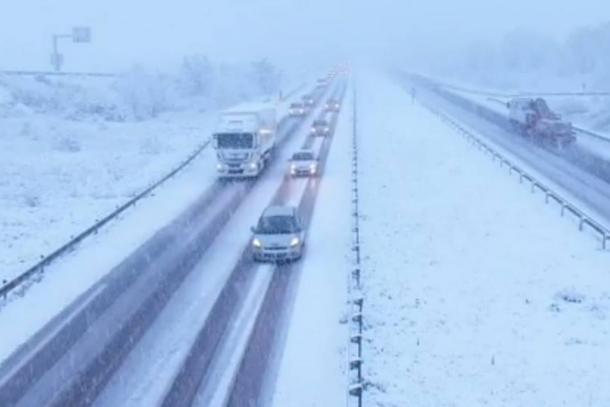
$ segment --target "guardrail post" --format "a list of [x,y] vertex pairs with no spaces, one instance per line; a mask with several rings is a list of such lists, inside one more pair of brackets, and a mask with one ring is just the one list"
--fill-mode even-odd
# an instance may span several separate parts
[[364,389],[362,376],[362,367],[363,361],[362,356],[363,339],[362,341],[363,327],[363,298],[360,294],[361,284],[361,258],[359,214],[358,161],[357,113],[357,102],[356,89],[354,84],[353,93],[353,128],[352,151],[352,168],[351,172],[352,184],[352,214],[353,221],[352,230],[353,235],[352,244],[352,250],[354,254],[354,266],[351,271],[348,288],[351,295],[357,294],[352,299],[350,303],[351,308],[349,321],[348,321],[350,332],[348,348],[348,359],[350,376],[350,384],[348,390],[349,397],[355,397],[355,405],[362,407]]

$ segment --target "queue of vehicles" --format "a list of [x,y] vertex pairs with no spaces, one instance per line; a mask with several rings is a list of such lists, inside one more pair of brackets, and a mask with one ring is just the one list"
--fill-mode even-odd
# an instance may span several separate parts
[[[217,157],[217,170],[220,178],[246,178],[257,177],[266,166],[271,158],[276,145],[277,121],[277,108],[270,104],[262,103],[258,104],[241,105],[227,110],[220,115],[213,139],[213,143]],[[270,206],[262,214],[256,227],[251,228],[253,234],[251,242],[252,256],[255,261],[288,261],[297,260],[302,256],[305,236],[305,229],[300,219],[297,208],[289,206]],[[313,177],[319,175],[319,161],[313,149],[301,149],[293,154],[289,162],[289,174],[294,177]],[[311,131],[312,136],[328,136],[331,131],[331,116],[340,110],[340,102],[332,98],[325,102],[323,115],[312,122]],[[318,103],[315,94],[306,94],[297,102],[292,103],[289,107],[288,114],[293,117],[306,117]],[[330,83],[331,78],[324,78],[317,81],[317,88],[325,87]]]

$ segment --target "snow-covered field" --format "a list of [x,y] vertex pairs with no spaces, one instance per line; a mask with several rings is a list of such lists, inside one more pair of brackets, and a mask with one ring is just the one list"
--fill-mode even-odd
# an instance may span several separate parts
[[[0,303],[0,326],[12,326],[10,332],[4,332],[0,346],[0,361],[5,359],[18,346],[24,342],[42,326],[105,275],[155,233],[168,224],[193,203],[217,178],[215,168],[215,151],[209,147],[172,179],[162,185],[152,194],[105,227],[97,234],[81,243],[76,251],[69,253],[52,264],[52,272],[47,271],[41,281],[33,285],[22,298],[9,297],[8,301]],[[125,191],[131,184],[135,193],[146,185],[144,177],[154,182],[183,160],[192,150],[187,148],[187,139],[192,141],[191,148],[210,136],[217,112],[210,111],[193,124],[193,115],[173,113],[174,122],[168,122],[158,130],[173,130],[177,135],[180,128],[184,129],[183,142],[174,149],[168,149],[164,156],[157,155],[157,161],[153,162],[154,157],[149,158],[147,170],[154,174],[145,174],[146,168],[131,168],[138,173],[122,179],[122,186],[114,185],[109,181],[102,186]],[[81,211],[92,216],[104,215],[115,207],[105,200],[100,203],[93,198],[69,201],[73,206],[69,207],[58,204],[49,209],[50,214],[54,208],[60,215],[68,209],[80,215]],[[40,220],[37,226],[41,230],[30,229],[30,223],[22,225],[22,230],[32,230],[37,240],[21,241],[33,245],[48,238],[53,250],[66,239],[59,229],[54,235],[54,230]],[[113,144],[107,146],[108,155],[116,154],[128,160],[130,154],[120,147],[122,132],[114,135]],[[77,233],[90,225],[90,220],[81,215],[81,224],[76,221],[69,224],[61,219],[57,221],[56,227],[62,226],[64,231],[71,226]],[[290,101],[300,97],[300,92],[278,105],[279,117],[285,116]],[[153,122],[124,124],[135,127],[149,128],[151,133],[156,130]],[[79,172],[72,174],[69,181],[80,187]],[[131,195],[117,195],[113,203],[122,204]],[[100,179],[89,180],[93,192]],[[146,137],[146,133],[141,128],[134,136]],[[88,157],[99,161],[103,158],[91,153]],[[2,247],[6,254],[5,260],[10,258],[10,250]],[[166,168],[156,168],[156,162],[165,164]],[[104,181],[102,167],[97,174]],[[14,267],[15,273],[23,271],[20,267]],[[176,149],[182,145],[181,155]],[[50,241],[50,237],[57,237],[55,242]],[[141,166],[148,161],[141,159]],[[54,190],[49,185],[49,194]]]
[[198,112],[169,113],[151,121],[118,123],[93,120],[74,121],[53,115],[29,114],[22,117],[0,117],[0,194],[0,280],[9,280],[52,251],[173,169],[201,144],[209,138],[216,112]]
[[[54,82],[42,79],[0,77],[0,209],[0,285],[11,280],[54,250],[175,168],[210,137],[219,110],[212,101],[192,100],[192,105],[163,111],[139,121],[129,116],[130,110],[116,93],[121,84],[107,79],[73,79]],[[306,89],[314,80],[300,80],[285,88],[285,93]],[[133,99],[140,110],[146,108],[152,97],[145,94]],[[288,100],[280,104],[280,116],[286,113]],[[238,96],[232,95],[224,97],[234,101]]]
[[367,404],[383,406],[513,406],[610,405],[610,392],[605,383],[610,374],[610,331],[606,322],[610,316],[610,293],[604,283],[608,281],[608,253],[598,250],[594,239],[580,233],[531,193],[427,111],[412,102],[401,88],[381,78],[369,75],[362,78],[359,94],[361,117],[360,139],[361,147],[362,239],[366,323],[365,370],[368,381]]

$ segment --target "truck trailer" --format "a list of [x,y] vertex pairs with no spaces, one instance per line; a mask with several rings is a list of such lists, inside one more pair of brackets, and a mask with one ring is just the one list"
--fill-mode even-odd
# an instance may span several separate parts
[[257,177],[265,167],[271,156],[275,146],[277,125],[276,118],[276,107],[268,104],[252,104],[248,105],[242,105],[226,110],[221,113],[213,138],[218,160],[217,167],[218,175],[224,178]]

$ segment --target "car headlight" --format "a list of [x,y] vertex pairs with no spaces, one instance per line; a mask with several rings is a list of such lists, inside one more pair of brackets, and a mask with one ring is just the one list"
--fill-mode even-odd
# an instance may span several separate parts
[[293,238],[290,243],[290,246],[293,247],[298,246],[300,243],[300,239],[297,237],[293,237]]
[[221,163],[218,163],[217,166],[217,170],[220,171],[224,170],[225,169],[225,165]]
[[311,164],[310,167],[310,172],[312,173],[316,173],[317,169],[317,165],[315,164]]
[[258,239],[256,238],[252,240],[252,245],[256,248],[260,248],[262,245],[261,241]]
[[249,164],[249,168],[253,170],[256,170],[258,167],[258,163],[256,162],[252,162]]

